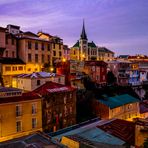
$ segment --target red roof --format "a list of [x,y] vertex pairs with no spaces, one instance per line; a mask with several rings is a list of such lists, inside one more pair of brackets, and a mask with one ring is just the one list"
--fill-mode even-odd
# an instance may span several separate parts
[[98,126],[97,127],[112,135],[117,137],[130,144],[131,145],[135,145],[135,123],[132,122],[119,119],[115,119],[117,120],[114,120],[108,123]]
[[108,66],[106,65],[108,64],[103,61],[85,61],[85,66]]
[[30,93],[24,93],[20,96],[7,97],[1,98],[0,99],[0,104],[7,103],[17,102],[26,101],[38,99],[42,98],[38,96],[40,95],[38,95],[32,92],[28,92]]
[[53,93],[62,92],[66,92],[75,90],[75,88],[68,86],[60,84],[53,82],[49,81],[51,82],[47,82],[38,88],[33,91],[35,93],[37,93],[41,95]]

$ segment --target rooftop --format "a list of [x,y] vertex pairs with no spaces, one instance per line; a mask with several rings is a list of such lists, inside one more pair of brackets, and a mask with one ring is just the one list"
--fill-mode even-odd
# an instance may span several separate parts
[[51,136],[54,138],[52,139],[56,139],[60,140],[62,137],[63,136],[67,136],[81,141],[81,140],[83,141],[84,139],[92,142],[102,143],[114,145],[122,145],[126,143],[122,140],[106,132],[105,132],[97,127],[97,125],[102,125],[102,124],[110,122],[111,121],[107,121],[99,120],[101,121],[97,121],[87,124],[82,125],[84,126],[77,126],[77,128],[71,128],[71,130],[64,132],[65,133],[59,132],[59,134],[55,136]]
[[17,102],[26,101],[40,99],[42,98],[38,97],[40,96],[34,93],[30,92],[28,93],[23,93],[23,94],[19,96],[5,97],[1,97],[0,100],[0,104],[8,103]]
[[108,64],[103,61],[85,61],[85,66],[108,66],[106,65]]
[[114,52],[110,50],[105,47],[98,47],[98,51],[101,52],[103,52],[114,53]]
[[104,96],[106,97],[99,99],[98,97],[98,101],[103,104],[107,106],[111,109],[116,108],[120,106],[122,106],[126,104],[139,102],[140,101],[136,98],[127,94],[122,94],[124,95],[117,95],[112,97]]
[[51,82],[47,82],[33,91],[35,93],[41,94],[41,95],[53,93],[58,92],[66,92],[75,90],[76,89],[69,86],[67,86],[53,82],[49,81]]
[[60,143],[54,141],[50,139],[51,138],[43,133],[39,132],[37,133],[35,133],[30,135],[15,139],[4,142],[1,142],[0,144],[0,148],[21,148],[19,147],[24,148],[43,148],[47,147],[56,148],[60,148],[64,147],[63,145],[59,144]]
[[135,123],[132,122],[119,119],[115,119],[117,120],[114,120],[105,124],[97,126],[100,129],[114,136],[119,138],[128,143],[131,145],[135,145]]
[[33,79],[34,77],[34,79],[41,78],[46,78],[50,77],[63,76],[55,73],[41,72],[34,72],[30,74],[20,74],[14,77],[21,78],[29,78]]
[[21,59],[15,58],[0,58],[0,63],[5,64],[25,64]]

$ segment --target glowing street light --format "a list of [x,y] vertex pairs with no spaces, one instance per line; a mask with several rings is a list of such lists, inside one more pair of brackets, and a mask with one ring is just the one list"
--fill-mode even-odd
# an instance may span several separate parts
[[63,57],[62,62],[66,62],[66,59],[64,58]]
[[54,68],[52,67],[51,66],[50,71],[53,72]]

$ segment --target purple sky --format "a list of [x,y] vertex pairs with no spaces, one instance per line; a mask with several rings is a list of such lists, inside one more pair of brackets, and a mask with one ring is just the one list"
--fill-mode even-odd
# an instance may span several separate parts
[[0,26],[4,27],[8,24],[20,25],[23,31],[31,31],[36,33],[40,30],[50,33],[52,35],[57,35],[64,39],[64,43],[71,46],[79,39],[82,26],[83,17],[85,20],[86,31],[88,36],[88,40],[91,41],[93,40],[98,46],[105,46],[110,49],[117,53],[115,55],[124,54],[144,54],[148,55],[148,0],[0,0]]

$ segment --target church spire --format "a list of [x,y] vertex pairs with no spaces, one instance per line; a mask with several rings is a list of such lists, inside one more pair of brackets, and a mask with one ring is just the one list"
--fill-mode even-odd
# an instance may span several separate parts
[[82,32],[80,38],[83,39],[87,40],[87,36],[85,30],[85,26],[84,21],[83,19],[83,23]]

